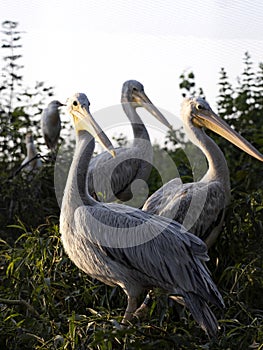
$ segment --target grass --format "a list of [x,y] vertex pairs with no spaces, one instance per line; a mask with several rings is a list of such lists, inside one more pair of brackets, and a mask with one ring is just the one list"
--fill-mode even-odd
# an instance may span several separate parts
[[[147,319],[122,330],[118,326],[126,306],[126,298],[120,288],[110,288],[95,280],[92,280],[72,264],[64,252],[61,244],[57,217],[49,217],[46,223],[31,231],[21,222],[8,228],[20,232],[20,236],[12,246],[1,240],[0,271],[1,282],[0,291],[0,298],[11,300],[11,303],[0,301],[1,308],[0,325],[0,349],[150,349],[154,348],[179,349],[263,349],[263,316],[262,297],[263,281],[261,256],[256,253],[251,261],[248,254],[243,256],[243,261],[237,262],[235,256],[220,258],[221,251],[227,238],[227,227],[220,238],[213,252],[210,264],[214,279],[223,295],[226,306],[224,311],[213,308],[221,327],[217,341],[210,341],[205,334],[193,320],[189,312],[184,309],[180,319],[174,305],[165,310],[161,303],[163,298],[156,297]],[[229,243],[227,252],[236,251],[235,240]],[[226,265],[227,259],[234,263]]]

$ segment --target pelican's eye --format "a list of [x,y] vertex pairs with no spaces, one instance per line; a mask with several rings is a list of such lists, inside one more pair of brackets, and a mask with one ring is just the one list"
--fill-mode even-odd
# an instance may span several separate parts
[[197,110],[204,110],[205,108],[203,105],[199,104],[196,106]]
[[78,104],[76,100],[73,102],[73,106],[77,106]]
[[133,88],[132,95],[132,102],[139,104],[141,104],[142,103],[141,98],[139,92],[140,91],[136,88]]

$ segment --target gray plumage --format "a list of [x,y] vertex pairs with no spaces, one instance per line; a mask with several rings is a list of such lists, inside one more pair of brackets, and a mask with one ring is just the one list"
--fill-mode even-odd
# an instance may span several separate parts
[[131,123],[134,139],[133,144],[126,147],[116,148],[117,158],[112,158],[106,151],[92,158],[90,164],[87,180],[87,187],[92,196],[97,199],[104,202],[111,202],[117,199],[124,201],[131,200],[135,191],[137,196],[140,192],[140,189],[135,190],[131,188],[132,184],[136,184],[135,180],[139,180],[147,181],[152,168],[153,153],[149,135],[145,126],[136,110],[139,106],[144,108],[162,123],[168,127],[172,127],[161,113],[152,103],[146,95],[142,84],[135,80],[129,80],[124,83],[122,89],[121,103],[124,111]]
[[181,114],[186,133],[194,144],[200,148],[207,158],[208,164],[208,170],[201,180],[197,182],[183,184],[179,178],[175,178],[156,191],[144,204],[143,209],[149,213],[156,214],[171,218],[180,223],[188,230],[195,234],[206,242],[208,249],[214,243],[222,227],[224,219],[225,209],[230,200],[230,180],[228,167],[224,156],[222,152],[215,142],[205,133],[203,127],[207,127],[224,137],[243,150],[258,159],[262,161],[263,157],[253,146],[213,112],[211,108],[207,102],[200,98],[197,99],[192,98],[183,100]]
[[76,94],[68,102],[68,109],[75,123],[77,139],[75,152],[69,173],[62,203],[60,219],[60,229],[63,245],[71,260],[81,269],[91,276],[109,285],[118,285],[123,289],[129,299],[123,322],[130,320],[137,307],[137,298],[146,289],[159,287],[169,294],[181,295],[195,319],[210,336],[214,336],[218,328],[217,320],[208,305],[210,302],[220,307],[224,306],[222,298],[217,288],[213,282],[204,262],[208,260],[206,245],[197,237],[186,231],[183,226],[166,218],[150,214],[134,208],[114,203],[108,204],[95,201],[86,191],[86,183],[87,167],[94,149],[94,139],[91,134],[96,135],[107,150],[112,151],[110,143],[93,119],[89,111],[89,102],[85,94]]
[[48,104],[47,108],[44,109],[41,116],[41,128],[47,147],[53,152],[55,152],[58,141],[60,135],[61,127],[61,122],[59,110],[59,107],[63,106],[63,104],[56,100],[54,100]]

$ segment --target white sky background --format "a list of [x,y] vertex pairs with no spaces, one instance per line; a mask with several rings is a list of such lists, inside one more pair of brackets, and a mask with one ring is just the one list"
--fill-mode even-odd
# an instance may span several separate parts
[[[214,109],[218,90],[219,72],[222,66],[226,69],[233,85],[243,70],[243,59],[245,51],[249,51],[256,68],[259,62],[263,62],[263,0],[216,0],[178,0],[153,1],[149,0],[77,0],[73,1],[65,0],[58,1],[54,0],[2,0],[0,7],[0,21],[10,20],[19,22],[18,30],[25,31],[22,35],[23,55],[21,62],[25,67],[23,72],[24,82],[33,85],[35,81],[45,81],[48,86],[55,86],[56,98],[63,102],[75,92],[85,92],[91,103],[91,112],[119,103],[122,84],[129,79],[137,79],[144,85],[146,93],[155,105],[178,115],[182,98],[179,89],[179,76],[186,69],[194,70],[197,87],[202,87],[208,101]],[[172,123],[171,115],[167,115],[168,120]]]

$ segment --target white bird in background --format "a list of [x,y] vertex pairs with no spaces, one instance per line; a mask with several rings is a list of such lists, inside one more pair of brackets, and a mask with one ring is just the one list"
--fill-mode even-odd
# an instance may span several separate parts
[[63,104],[56,100],[54,100],[48,104],[47,108],[44,109],[41,116],[41,128],[47,147],[53,152],[55,152],[58,141],[60,135],[61,127],[61,122],[60,118],[59,107],[63,106]]
[[185,228],[205,241],[209,249],[213,245],[222,227],[225,213],[225,209],[230,200],[230,183],[229,170],[223,153],[217,145],[205,132],[205,127],[220,135],[250,155],[263,162],[263,155],[259,152],[245,139],[228,125],[227,123],[214,113],[208,103],[203,98],[188,98],[183,101],[181,111],[181,115],[185,129],[187,135],[194,144],[201,149],[208,161],[208,170],[200,181],[183,184],[179,178],[173,179],[167,183],[150,196],[143,206],[143,210],[149,213],[168,217],[184,225]]
[[[41,167],[42,165],[41,159],[35,157],[38,155],[34,145],[33,137],[31,132],[28,132],[26,135],[25,142],[26,140],[27,155],[21,165],[22,170],[29,171],[35,170]],[[25,164],[28,162],[28,163],[26,166]],[[31,161],[29,160],[34,159]]]
[[89,164],[95,145],[94,136],[114,156],[113,146],[93,118],[89,110],[89,102],[85,94],[75,94],[67,103],[68,110],[72,117],[75,126],[77,142],[65,189],[61,208],[60,223],[60,231],[64,248],[72,261],[81,269],[92,277],[112,286],[120,286],[129,298],[123,321],[126,322],[131,319],[137,307],[137,299],[144,290],[157,287],[169,294],[180,295],[196,320],[205,331],[211,336],[215,336],[218,329],[218,324],[215,316],[208,305],[209,301],[219,307],[224,307],[223,300],[204,263],[208,259],[206,246],[204,242],[184,229],[180,224],[163,217],[150,214],[138,209],[115,203],[102,203],[95,200],[86,190],[86,178]]

